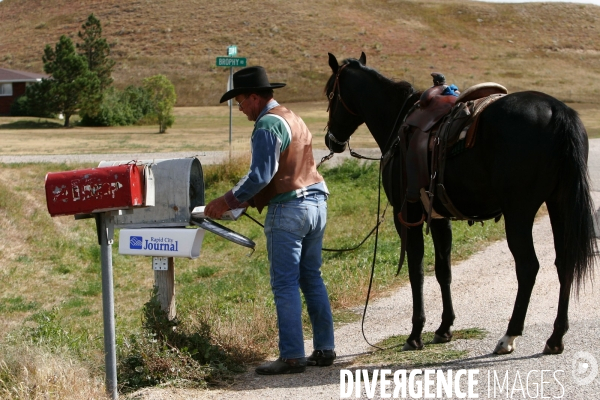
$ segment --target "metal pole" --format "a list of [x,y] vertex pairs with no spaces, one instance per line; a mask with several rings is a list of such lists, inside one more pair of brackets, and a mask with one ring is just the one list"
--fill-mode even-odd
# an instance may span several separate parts
[[104,333],[105,366],[106,372],[106,393],[114,400],[118,399],[117,384],[115,332],[114,305],[112,258],[112,248],[114,228],[114,222],[112,212],[105,212],[96,217],[99,222],[99,227],[98,231],[101,250],[102,290]]
[[[233,98],[229,103],[229,159],[231,162],[232,148],[232,112]],[[233,89],[233,67],[230,67],[229,85],[230,89],[229,90]]]

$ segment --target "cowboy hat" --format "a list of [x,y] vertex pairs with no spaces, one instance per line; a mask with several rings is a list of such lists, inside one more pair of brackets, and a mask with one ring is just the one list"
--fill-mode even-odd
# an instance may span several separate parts
[[286,83],[269,83],[265,69],[259,65],[254,67],[248,67],[238,71],[233,74],[233,86],[234,88],[225,93],[220,100],[220,104],[235,97],[240,94],[266,89],[274,89],[284,87]]

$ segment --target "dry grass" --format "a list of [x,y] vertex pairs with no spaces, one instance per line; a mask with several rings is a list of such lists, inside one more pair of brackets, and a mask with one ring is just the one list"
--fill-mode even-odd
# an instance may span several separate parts
[[74,37],[87,16],[93,12],[102,22],[105,36],[113,46],[112,54],[117,62],[114,76],[117,87],[140,83],[143,78],[160,73],[166,74],[176,85],[179,106],[216,105],[225,88],[229,71],[215,66],[215,57],[225,55],[227,46],[237,44],[240,57],[247,57],[249,65],[261,64],[268,67],[271,80],[287,82],[288,86],[280,91],[280,99],[287,102],[321,100],[323,86],[330,72],[327,62],[327,51],[341,58],[359,56],[361,51],[366,52],[368,63],[389,77],[411,81],[421,88],[430,85],[429,71],[436,70],[444,72],[449,80],[463,87],[484,81],[498,81],[513,91],[528,89],[545,91],[564,100],[596,102],[600,86],[598,63],[600,56],[600,6],[560,3],[501,4],[458,1],[306,0],[291,2],[247,0],[224,1],[212,0],[169,0],[120,2],[116,0],[46,1],[4,0],[0,5],[4,36],[0,56],[0,67],[41,72],[43,47],[48,44],[54,45],[62,33]]
[[0,398],[7,400],[69,399],[73,400],[106,399],[104,383],[96,377],[91,377],[88,369],[72,358],[68,358],[47,352],[40,347],[33,347],[20,345],[16,347],[3,347],[2,352],[3,359],[0,359]]
[[[229,147],[229,108],[225,106],[217,107],[177,107],[174,112],[176,119],[174,125],[163,135],[157,134],[157,127],[151,126],[112,127],[108,128],[83,127],[43,129],[9,129],[23,120],[37,122],[36,118],[10,117],[0,117],[0,155],[43,155],[56,154],[133,153],[182,152],[226,151]],[[326,150],[324,142],[325,126],[327,121],[326,102],[307,102],[286,104],[304,119],[313,134],[313,148]],[[234,110],[232,132],[232,151],[237,152],[249,151],[249,135],[253,127],[241,112]],[[587,103],[570,103],[580,114],[590,137],[600,137],[600,105]],[[352,137],[351,144],[353,148],[373,148],[378,147],[367,129],[363,124]]]
[[[13,129],[14,126],[20,126],[20,121],[38,122],[38,118],[12,117],[0,117],[0,155],[43,154],[142,153],[181,151],[212,151],[227,150],[229,146],[229,106],[216,106],[214,107],[177,107],[174,111],[176,119],[173,127],[168,129],[166,134],[157,134],[158,126],[138,126],[99,128],[95,127],[83,127],[43,129]],[[324,101],[286,104],[304,119],[314,136],[314,149],[325,149],[324,138],[324,130],[328,117],[326,111],[327,105]],[[249,137],[253,126],[242,113],[234,108],[232,130],[232,151],[248,151],[250,142]],[[375,142],[364,125],[353,137],[352,143],[353,147],[377,147]]]

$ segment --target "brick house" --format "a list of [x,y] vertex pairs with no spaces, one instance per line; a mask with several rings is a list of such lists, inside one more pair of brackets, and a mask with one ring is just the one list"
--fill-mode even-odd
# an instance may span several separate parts
[[42,78],[48,78],[48,75],[0,68],[0,115],[9,115],[12,103],[21,95],[25,94],[26,86],[31,83],[41,81]]

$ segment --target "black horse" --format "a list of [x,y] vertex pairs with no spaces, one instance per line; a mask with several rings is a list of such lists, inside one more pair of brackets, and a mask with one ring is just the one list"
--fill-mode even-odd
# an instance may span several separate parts
[[[518,289],[513,311],[505,336],[501,338],[494,351],[497,355],[513,352],[515,337],[522,335],[528,305],[539,267],[533,244],[532,229],[535,216],[542,204],[546,203],[553,232],[556,257],[555,262],[560,283],[558,309],[553,331],[544,348],[545,354],[559,354],[564,350],[563,337],[568,329],[568,309],[571,289],[578,290],[586,278],[592,274],[597,248],[594,233],[589,179],[587,170],[588,140],[586,131],[576,112],[555,98],[539,92],[527,91],[507,95],[488,106],[479,116],[476,140],[474,147],[446,160],[444,180],[447,194],[456,208],[466,216],[483,219],[504,215],[507,242],[515,261]],[[359,125],[365,122],[384,155],[398,133],[397,129],[411,107],[421,97],[408,82],[389,80],[366,65],[366,58],[364,52],[359,59],[348,59],[339,64],[335,56],[329,53],[329,64],[333,73],[326,85],[325,92],[329,99],[329,116],[326,146],[335,153],[344,151],[349,138]],[[430,226],[435,252],[435,274],[441,289],[443,305],[442,321],[435,333],[435,342],[446,342],[452,339],[451,327],[455,318],[451,295],[451,253],[452,237],[450,213],[435,196],[432,207],[445,218],[432,220]],[[423,264],[424,240],[422,227],[411,227],[407,232],[405,244],[413,302],[412,331],[403,349],[410,350],[423,348],[422,331],[425,321],[423,298]],[[385,166],[383,173],[384,190],[394,209],[395,225],[399,235],[403,228],[398,216],[403,206],[407,208],[409,221],[420,220],[424,207],[420,202],[406,203],[399,184],[403,166],[402,153],[398,152]]]

